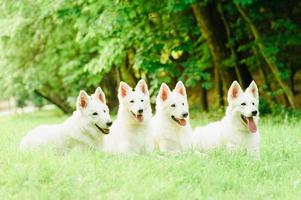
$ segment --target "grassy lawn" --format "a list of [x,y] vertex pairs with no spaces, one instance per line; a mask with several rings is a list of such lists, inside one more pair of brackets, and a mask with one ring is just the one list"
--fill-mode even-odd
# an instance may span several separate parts
[[[297,118],[291,118],[283,116],[266,116],[261,119],[260,129],[262,138],[262,156],[260,161],[254,160],[241,152],[233,154],[221,151],[215,151],[205,155],[201,155],[191,152],[186,152],[180,155],[170,155],[155,153],[149,156],[141,155],[130,155],[126,156],[110,155],[90,150],[75,150],[63,155],[59,155],[51,151],[24,153],[18,152],[18,146],[22,135],[35,126],[42,123],[53,123],[62,121],[65,117],[55,112],[36,112],[38,113],[6,117],[0,117],[0,199],[107,199],[250,199],[300,199],[301,195],[301,120]],[[194,126],[208,122],[207,115],[199,115],[197,120],[191,121]]]

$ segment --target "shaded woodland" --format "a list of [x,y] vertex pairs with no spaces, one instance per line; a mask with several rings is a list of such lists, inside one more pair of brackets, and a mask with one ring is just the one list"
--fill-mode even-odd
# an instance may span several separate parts
[[280,1],[257,0],[204,1],[182,0],[143,1],[127,0],[113,1],[109,0],[45,1],[15,1],[5,0],[0,7],[0,86],[3,92],[3,98],[14,96],[20,100],[38,102],[43,99],[54,104],[66,113],[72,112],[75,97],[81,88],[91,92],[100,85],[106,93],[110,107],[118,104],[116,96],[119,82],[123,80],[133,86],[142,77],[148,82],[153,100],[154,100],[161,83],[165,82],[173,87],[178,80],[182,80],[188,89],[189,100],[192,107],[200,107],[204,110],[226,105],[226,96],[228,88],[233,80],[238,80],[244,88],[254,79],[259,86],[261,98],[261,108],[267,110],[276,105],[282,105],[291,108],[301,108],[301,2],[296,0]]

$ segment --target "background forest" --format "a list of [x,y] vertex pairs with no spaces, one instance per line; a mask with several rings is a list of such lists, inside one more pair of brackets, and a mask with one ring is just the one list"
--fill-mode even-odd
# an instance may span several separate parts
[[66,113],[72,112],[76,95],[81,88],[91,92],[100,85],[106,93],[110,107],[118,105],[116,95],[119,82],[123,80],[133,86],[141,78],[146,79],[150,87],[153,100],[161,83],[166,81],[172,88],[178,80],[182,80],[188,88],[189,100],[192,107],[199,107],[206,110],[226,104],[225,99],[227,90],[233,80],[238,80],[244,88],[254,79],[259,86],[261,95],[261,110],[267,113],[275,104],[293,108],[301,108],[301,30],[301,2],[297,0],[231,0],[227,1],[163,0],[158,1],[118,0],[28,0],[20,1],[2,0],[0,7],[0,80],[1,98],[16,97],[20,102],[31,101],[40,104],[47,100]]

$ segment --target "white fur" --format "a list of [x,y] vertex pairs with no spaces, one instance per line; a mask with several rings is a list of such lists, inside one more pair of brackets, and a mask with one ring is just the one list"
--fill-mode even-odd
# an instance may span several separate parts
[[[179,152],[187,149],[191,147],[191,140],[192,130],[189,121],[189,115],[183,118],[183,113],[189,114],[188,104],[187,100],[186,91],[184,86],[182,82],[178,82],[174,90],[172,92],[169,88],[164,82],[161,86],[156,102],[156,113],[152,120],[152,123],[155,146],[161,151],[166,152]],[[175,121],[172,117],[173,116],[179,119],[186,120],[186,125],[182,126]]]
[[96,124],[101,128],[107,131],[109,126],[107,123],[111,122],[108,106],[105,103],[105,97],[101,89],[97,88],[94,94],[90,97],[83,91],[80,92],[77,102],[77,110],[66,121],[61,124],[51,125],[42,125],[37,127],[32,130],[22,138],[20,146],[21,150],[31,149],[35,149],[39,147],[47,145],[59,150],[63,151],[69,148],[80,146],[86,146],[98,149],[102,149],[104,132],[98,129],[95,124]]
[[[124,82],[121,82],[120,84],[118,96],[119,102],[119,107],[116,120],[115,120],[111,129],[111,134],[105,137],[105,151],[112,153],[144,153],[149,152],[153,149],[151,139],[151,133],[150,120],[152,116],[152,112],[150,104],[149,93],[146,84],[144,80],[140,80],[137,84],[134,90]],[[139,114],[138,110],[143,109],[143,113],[141,113],[143,117],[143,121],[140,122],[135,116]]]
[[[254,81],[253,81],[244,93],[236,81],[231,84],[228,94],[228,102],[229,104],[226,110],[226,114],[224,118],[220,121],[211,123],[204,127],[200,127],[195,129],[194,134],[194,146],[197,150],[202,151],[206,151],[215,148],[226,148],[232,150],[238,148],[245,148],[250,153],[258,157],[260,153],[260,137],[258,129],[258,124],[259,118],[258,106],[259,100],[257,87]],[[257,111],[258,113],[257,115],[253,117],[254,120],[258,130],[254,133],[251,132],[247,126],[242,120],[241,115],[248,117],[252,117],[252,111]],[[242,104],[245,103],[246,105]]]

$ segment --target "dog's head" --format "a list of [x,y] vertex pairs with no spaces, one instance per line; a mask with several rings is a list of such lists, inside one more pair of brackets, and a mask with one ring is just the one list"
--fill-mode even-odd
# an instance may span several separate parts
[[126,83],[124,82],[120,82],[119,90],[118,95],[120,106],[119,108],[122,113],[127,115],[128,116],[136,122],[141,123],[148,121],[151,118],[152,114],[150,103],[149,94],[148,88],[146,83],[142,78],[137,84],[134,90]]
[[257,132],[257,126],[259,118],[259,109],[258,111],[259,98],[258,89],[256,84],[253,80],[244,93],[238,82],[234,81],[231,86],[228,92],[228,101],[229,105],[227,109],[227,114],[230,114],[238,118],[241,125],[241,126],[250,132],[253,133]]
[[107,104],[106,106],[106,101],[105,96],[101,88],[99,87],[98,87],[93,95],[89,96],[84,90],[80,91],[77,101],[77,109],[82,117],[82,121],[83,119],[87,125],[95,130],[104,134],[108,134],[110,131],[109,127],[112,125],[112,121],[109,114],[109,110]]
[[186,126],[189,122],[189,110],[187,98],[186,91],[184,84],[180,81],[176,84],[175,90],[171,91],[168,86],[164,83],[161,85],[159,93],[157,97],[156,104],[156,108],[157,112],[162,112],[163,115],[167,116],[169,120],[173,123],[175,123],[180,126]]

